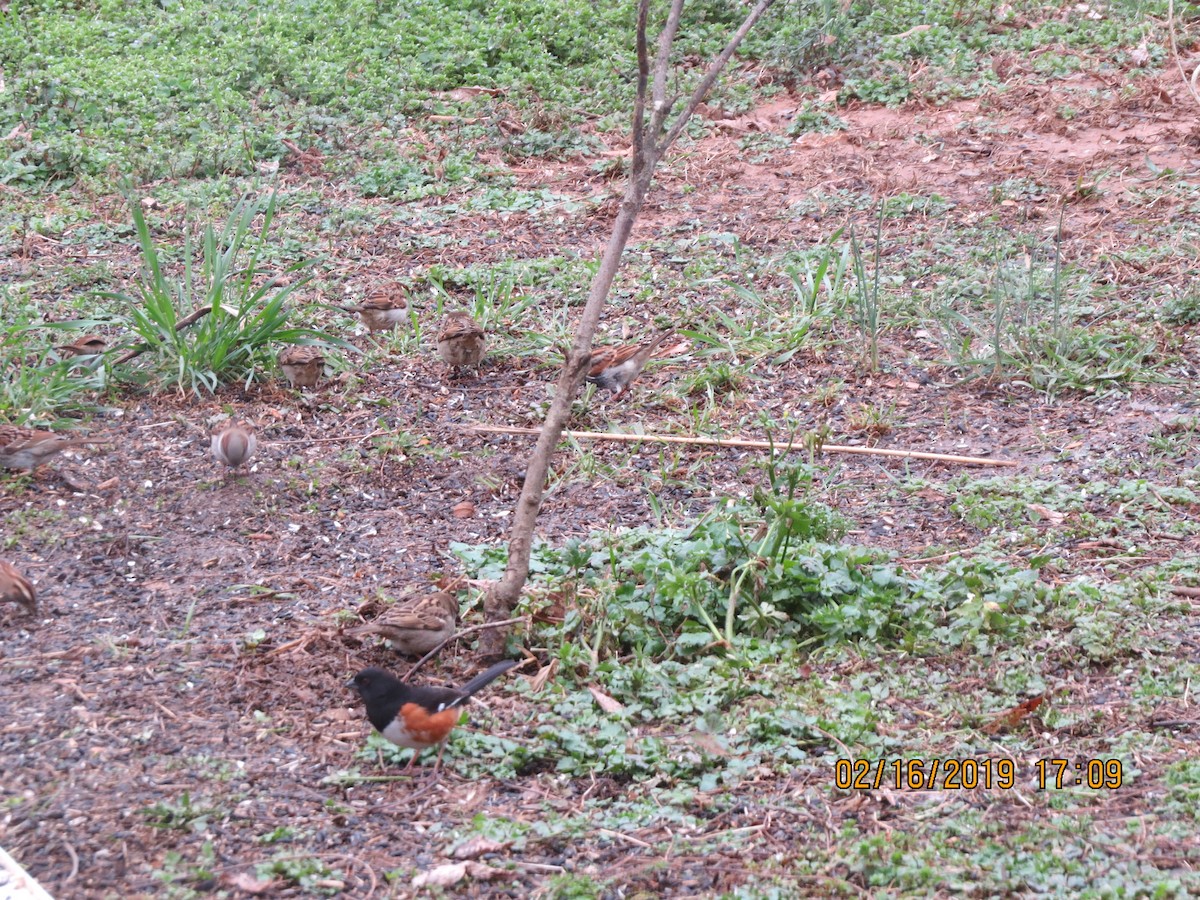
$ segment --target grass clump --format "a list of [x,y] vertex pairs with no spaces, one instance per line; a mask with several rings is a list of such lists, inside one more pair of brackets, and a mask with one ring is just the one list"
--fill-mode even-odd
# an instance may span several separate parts
[[[142,255],[143,269],[134,294],[103,291],[101,295],[120,304],[125,327],[139,338],[141,379],[201,395],[214,392],[223,384],[253,381],[262,370],[274,367],[275,344],[323,342],[347,348],[350,344],[308,327],[288,327],[289,312],[284,303],[310,279],[300,274],[315,262],[307,259],[290,265],[282,274],[266,278],[258,263],[277,208],[276,193],[254,198],[242,197],[219,232],[209,223],[202,232],[198,268],[190,232],[185,238],[182,278],[169,278],[163,255],[155,242],[139,202],[130,203]],[[255,232],[254,223],[261,215],[261,223]]]

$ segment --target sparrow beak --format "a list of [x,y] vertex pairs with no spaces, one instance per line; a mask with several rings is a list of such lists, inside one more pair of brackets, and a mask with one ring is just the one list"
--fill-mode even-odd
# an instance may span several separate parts
[[352,678],[346,682],[344,686],[345,687],[352,690],[356,688],[355,680]]

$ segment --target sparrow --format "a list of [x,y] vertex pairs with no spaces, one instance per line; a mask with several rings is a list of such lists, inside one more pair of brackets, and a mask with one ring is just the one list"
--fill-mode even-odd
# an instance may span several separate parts
[[375,289],[368,294],[360,305],[339,307],[345,311],[357,313],[370,332],[392,330],[399,324],[408,318],[408,304],[403,292],[398,285],[393,284]]
[[83,444],[94,443],[94,439],[87,437],[70,437],[54,432],[31,429],[0,423],[0,468],[26,470],[31,471],[60,452],[70,447]]
[[437,592],[391,605],[376,621],[350,631],[351,635],[377,634],[388,640],[400,653],[410,656],[424,656],[453,635],[459,610],[456,598],[447,592]]
[[442,360],[452,367],[478,366],[486,351],[486,335],[482,327],[466,312],[456,312],[447,316],[442,330],[437,338],[437,351]]
[[634,382],[654,352],[663,341],[674,332],[668,329],[646,343],[597,348],[592,351],[589,370],[586,377],[588,381],[613,393],[613,399],[620,397]]
[[255,451],[257,440],[253,430],[248,426],[237,423],[230,423],[220,431],[212,434],[211,451],[214,460],[235,469],[250,459]]
[[87,334],[70,343],[57,346],[56,349],[62,352],[64,356],[85,356],[102,354],[107,348],[107,341],[102,336],[94,334]]
[[278,361],[284,374],[292,388],[301,387],[315,388],[318,381],[324,370],[325,358],[321,350],[312,345],[294,345],[283,348],[278,355]]
[[30,614],[36,614],[37,609],[35,592],[32,584],[12,565],[5,561],[0,561],[0,600],[20,603]]
[[386,739],[401,747],[413,749],[414,753],[404,771],[411,769],[420,751],[441,744],[434,770],[435,774],[440,767],[446,739],[460,718],[459,708],[466,704],[470,697],[518,663],[514,660],[504,660],[486,669],[459,688],[408,685],[386,671],[378,668],[368,668],[358,673],[346,686],[356,691],[364,701],[369,721]]

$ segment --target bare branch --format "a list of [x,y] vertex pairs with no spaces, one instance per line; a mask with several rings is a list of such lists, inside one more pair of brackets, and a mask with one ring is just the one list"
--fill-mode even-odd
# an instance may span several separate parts
[[682,14],[683,0],[673,0],[667,21],[660,33],[658,54],[655,62],[653,90],[653,106],[651,114],[650,137],[655,143],[655,156],[661,155],[661,150],[656,141],[670,112],[671,104],[666,97],[666,86],[670,65],[670,54]]
[[633,120],[633,145],[636,163],[644,148],[644,115],[649,74],[649,61],[646,37],[646,29],[650,0],[640,0],[638,14],[636,38],[638,65],[637,92]]
[[408,682],[414,674],[451,642],[460,640],[470,634],[485,630],[504,627],[528,620],[529,616],[519,616],[508,620],[497,622],[490,622],[470,627],[456,632],[443,640],[414,664],[408,671],[402,680]]
[[775,0],[761,0],[750,13],[718,57],[712,62],[700,82],[693,91],[685,108],[680,114],[661,143],[658,147],[659,152],[665,152],[674,142],[691,116],[707,94],[718,76],[746,35],[758,20],[773,4]]

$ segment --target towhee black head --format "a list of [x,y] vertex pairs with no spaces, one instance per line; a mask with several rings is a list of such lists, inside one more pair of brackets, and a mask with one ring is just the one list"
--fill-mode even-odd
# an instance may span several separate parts
[[408,685],[381,668],[368,668],[358,673],[346,686],[357,691],[365,703],[368,720],[386,739],[399,746],[414,749],[414,754],[406,769],[411,768],[420,751],[441,743],[435,770],[440,767],[444,742],[459,719],[459,709],[476,693],[502,674],[517,665],[516,660],[505,660],[486,669],[459,688]]

